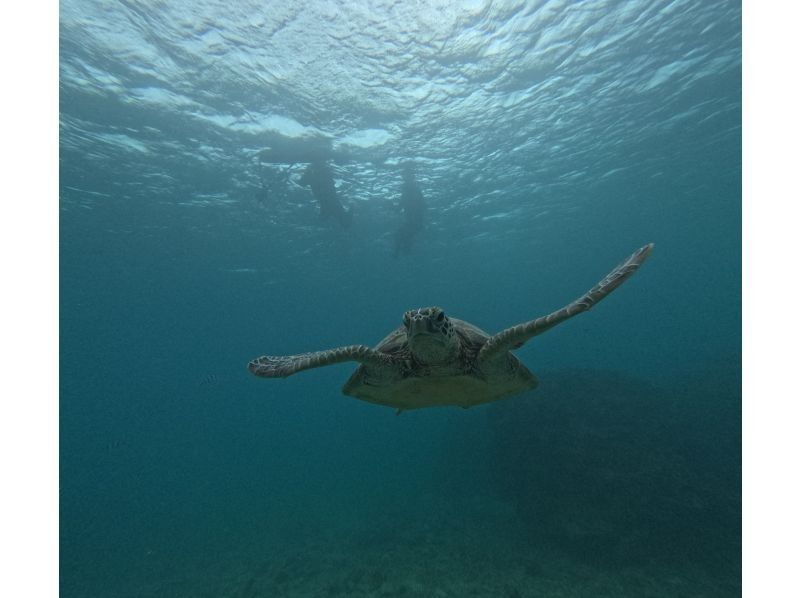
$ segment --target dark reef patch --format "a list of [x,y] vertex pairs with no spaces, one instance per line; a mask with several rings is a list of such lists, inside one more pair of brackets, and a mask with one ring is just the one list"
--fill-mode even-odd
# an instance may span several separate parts
[[655,562],[691,563],[737,583],[741,550],[741,376],[738,358],[713,363],[701,372],[664,390],[626,375],[592,370],[565,370],[542,375],[538,393],[490,405],[488,413],[492,435],[492,473],[498,493],[513,502],[533,542],[544,542],[597,567],[637,566]]

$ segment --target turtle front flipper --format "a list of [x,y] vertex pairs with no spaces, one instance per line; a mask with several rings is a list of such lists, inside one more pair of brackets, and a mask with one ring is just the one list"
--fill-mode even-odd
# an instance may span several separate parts
[[504,330],[491,337],[481,349],[478,355],[478,363],[486,363],[504,352],[520,347],[531,338],[544,332],[574,316],[588,310],[612,292],[633,275],[639,267],[648,257],[652,251],[654,244],[650,243],[635,252],[615,268],[603,279],[583,296],[557,311],[534,320],[519,324]]
[[395,363],[390,356],[379,352],[364,345],[353,345],[329,350],[286,356],[261,356],[249,362],[248,369],[254,375],[267,378],[283,378],[304,370],[350,361],[355,361],[364,364],[379,366],[391,365]]

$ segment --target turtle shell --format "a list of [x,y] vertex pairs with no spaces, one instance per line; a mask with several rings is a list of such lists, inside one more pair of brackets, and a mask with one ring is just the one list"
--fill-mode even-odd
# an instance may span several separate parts
[[403,358],[406,364],[402,372],[387,372],[365,365],[360,365],[341,389],[344,394],[366,401],[405,410],[434,406],[460,406],[466,408],[475,405],[490,402],[534,388],[538,385],[537,379],[515,356],[507,352],[482,369],[478,369],[476,363],[477,354],[490,335],[479,328],[465,321],[449,317],[461,344],[461,351],[452,363],[436,366],[424,366],[411,358],[405,326],[399,326],[378,343],[375,349],[380,352]]

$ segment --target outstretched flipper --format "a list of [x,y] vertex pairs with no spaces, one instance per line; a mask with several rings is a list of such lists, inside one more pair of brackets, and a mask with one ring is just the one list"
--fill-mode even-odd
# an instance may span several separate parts
[[363,364],[377,366],[391,366],[396,363],[390,356],[363,345],[353,345],[329,350],[286,356],[262,356],[249,362],[248,369],[254,375],[267,378],[278,378],[287,377],[300,371],[350,361],[355,361]]
[[630,277],[648,257],[652,251],[654,244],[650,243],[635,252],[613,270],[594,287],[581,297],[575,301],[555,312],[531,321],[519,324],[504,330],[491,337],[484,345],[478,355],[478,363],[484,363],[507,351],[518,348],[531,338],[544,332],[574,316],[588,310],[618,287]]

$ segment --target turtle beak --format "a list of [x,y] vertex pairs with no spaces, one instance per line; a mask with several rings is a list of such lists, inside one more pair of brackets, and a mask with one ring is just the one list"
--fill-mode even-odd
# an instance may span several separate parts
[[430,321],[426,318],[422,319],[416,319],[411,321],[408,331],[408,337],[414,337],[421,334],[430,334],[431,330]]
[[409,327],[408,334],[409,337],[415,337],[419,335],[432,335],[435,331],[431,321],[429,318],[420,318],[422,319],[412,320]]

